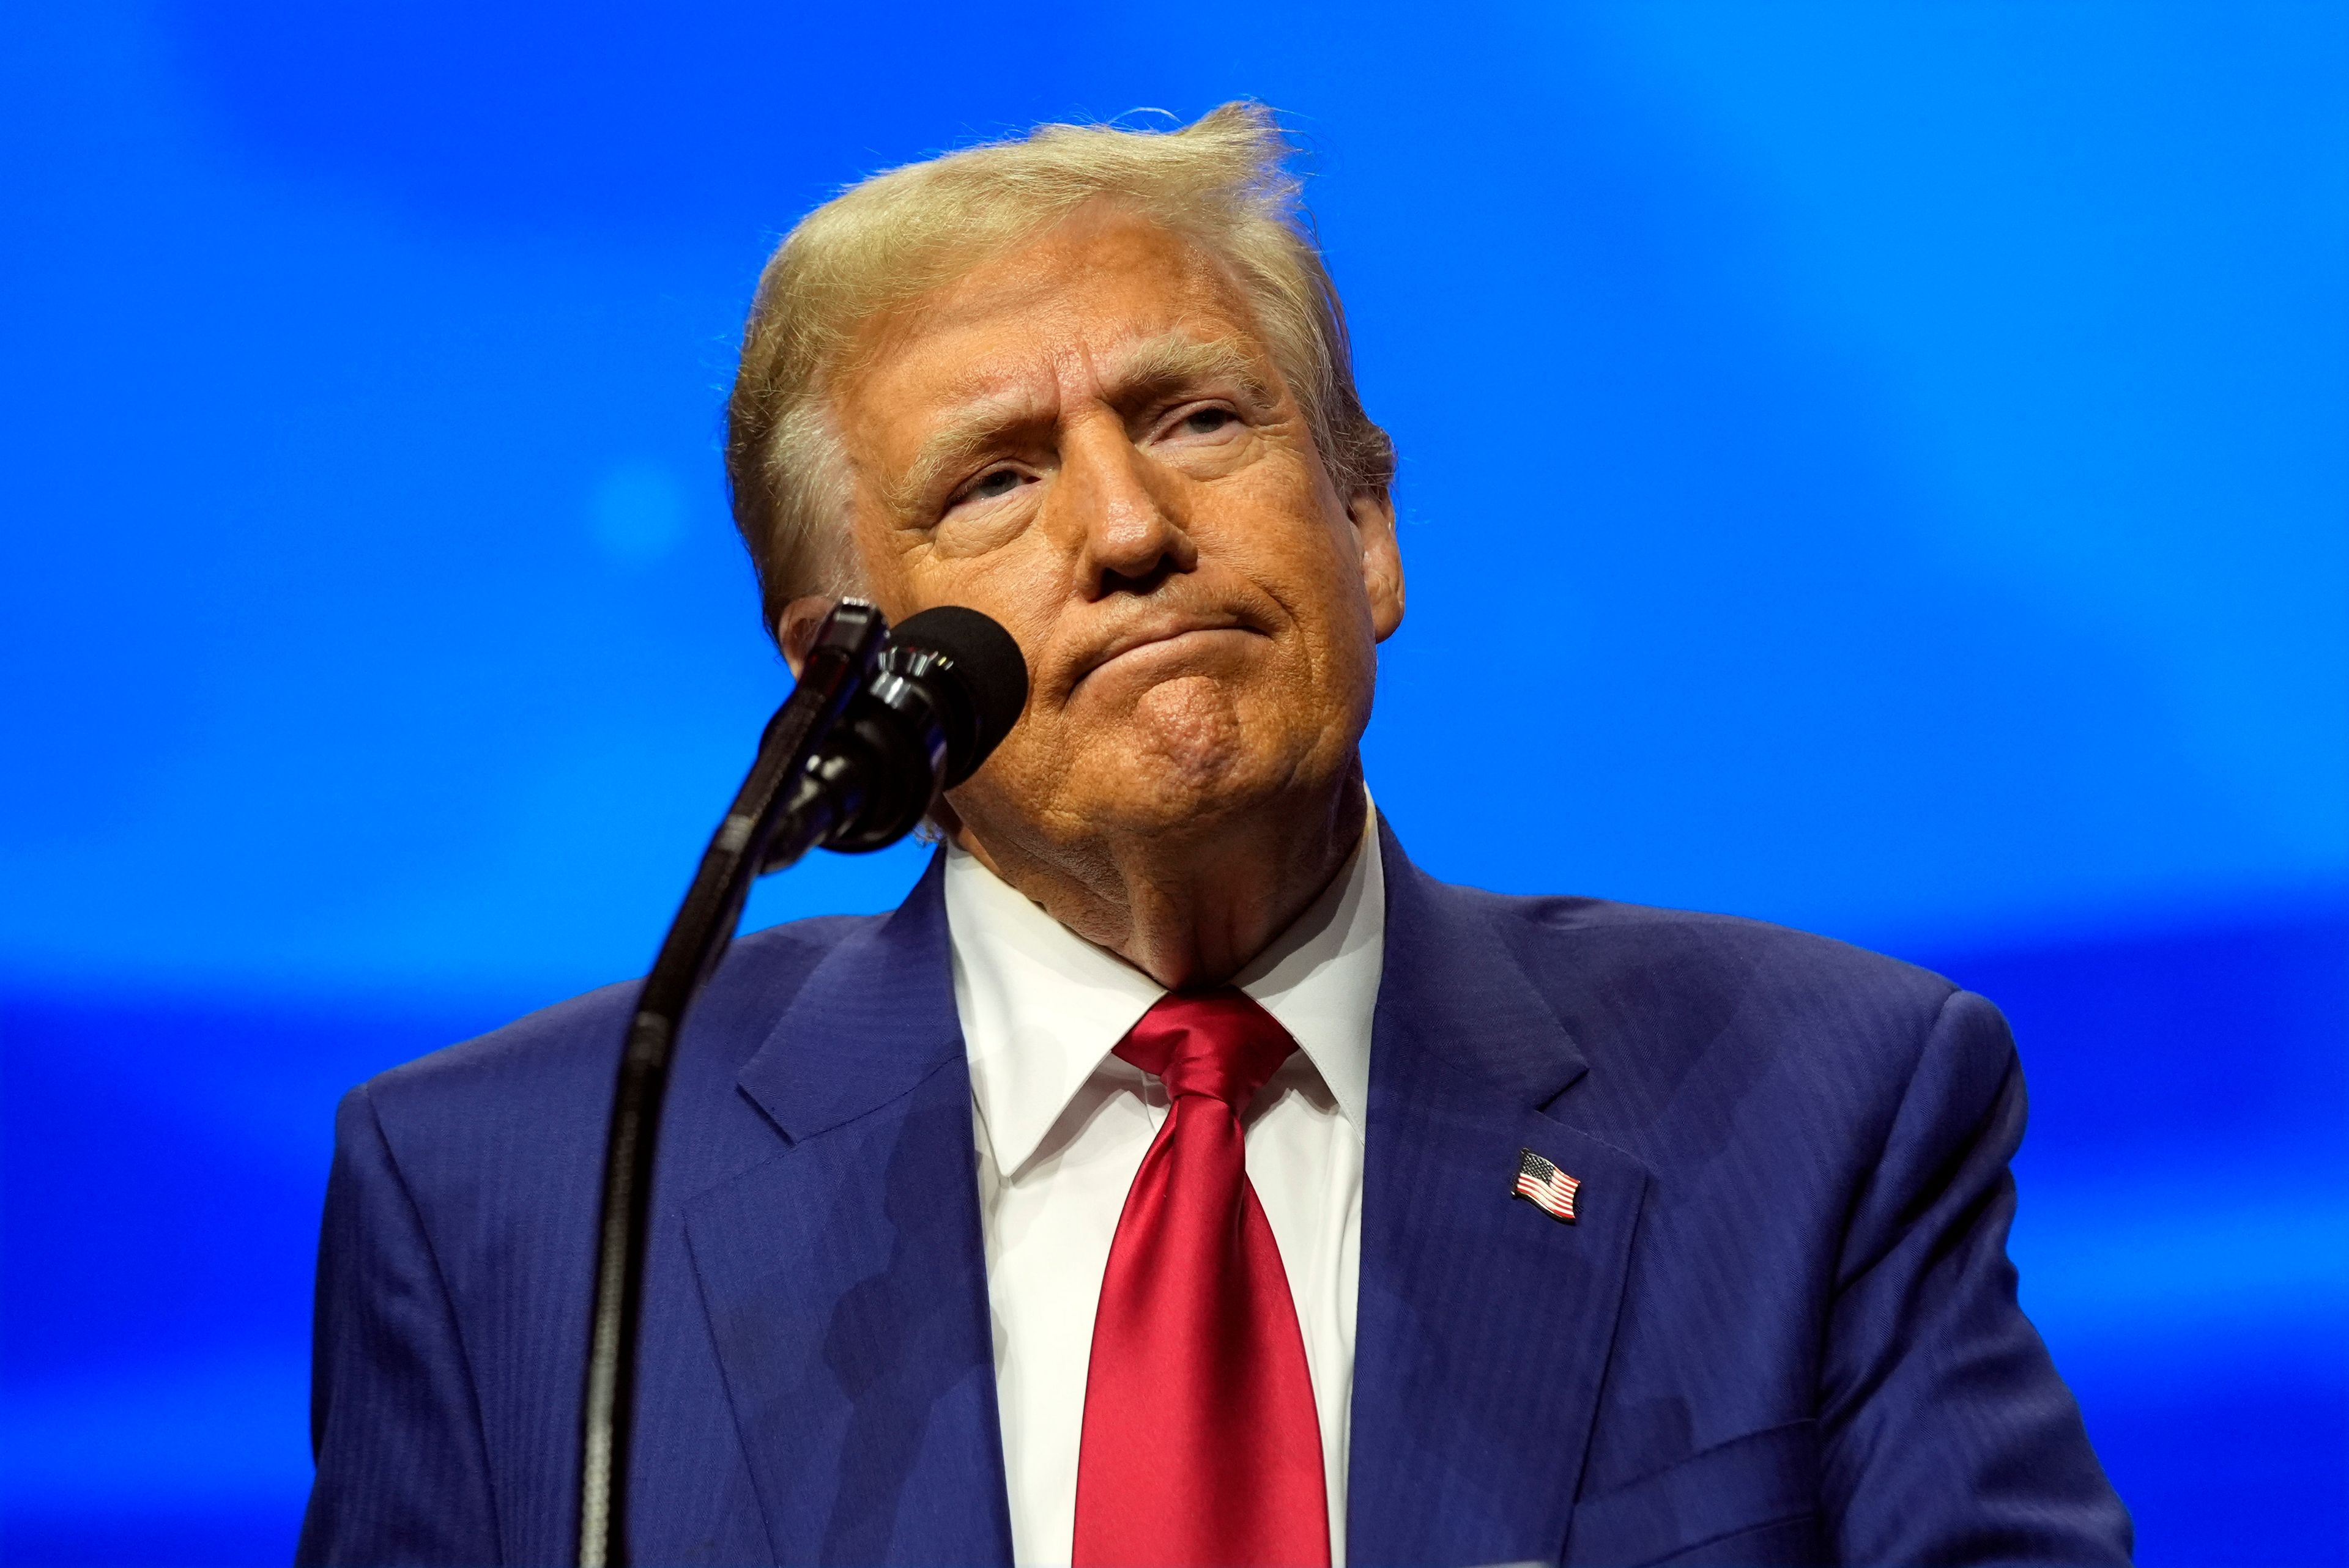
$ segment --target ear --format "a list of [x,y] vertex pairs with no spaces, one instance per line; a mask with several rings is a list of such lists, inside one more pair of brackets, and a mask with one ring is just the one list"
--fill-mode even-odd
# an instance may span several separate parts
[[778,622],[777,641],[795,678],[802,673],[806,659],[824,620],[838,602],[830,595],[807,595],[790,602]]
[[1405,605],[1404,580],[1396,534],[1394,511],[1390,492],[1383,490],[1358,492],[1348,503],[1348,513],[1355,529],[1360,548],[1364,589],[1370,604],[1375,638],[1381,642],[1392,634],[1403,619]]

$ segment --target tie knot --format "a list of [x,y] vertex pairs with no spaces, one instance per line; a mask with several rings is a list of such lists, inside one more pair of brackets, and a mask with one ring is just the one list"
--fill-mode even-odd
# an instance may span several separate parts
[[1218,1099],[1239,1113],[1295,1048],[1295,1041],[1273,1016],[1237,988],[1195,995],[1170,994],[1153,1006],[1112,1052],[1119,1057],[1161,1078],[1171,1099],[1195,1095]]

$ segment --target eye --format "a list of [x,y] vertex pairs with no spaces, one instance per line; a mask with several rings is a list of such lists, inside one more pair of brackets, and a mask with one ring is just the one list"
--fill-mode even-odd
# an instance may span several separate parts
[[1183,433],[1195,435],[1208,435],[1216,433],[1235,421],[1237,418],[1229,409],[1211,407],[1194,410],[1181,420],[1179,428]]
[[1007,467],[991,469],[980,475],[957,493],[951,504],[978,500],[988,500],[1002,498],[1030,480],[1030,477],[1015,469]]

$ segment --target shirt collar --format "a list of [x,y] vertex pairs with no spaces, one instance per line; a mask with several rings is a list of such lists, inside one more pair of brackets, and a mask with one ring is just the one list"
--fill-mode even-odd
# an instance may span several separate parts
[[[1143,1013],[1166,993],[1147,975],[1069,930],[965,851],[949,845],[944,882],[957,997],[977,1106],[999,1171],[1009,1177],[1027,1162],[1067,1107]],[[1236,983],[1288,1029],[1359,1138],[1366,1129],[1371,1030],[1383,961],[1384,891],[1374,806],[1366,818],[1363,838],[1348,865],[1281,936],[1236,977]]]

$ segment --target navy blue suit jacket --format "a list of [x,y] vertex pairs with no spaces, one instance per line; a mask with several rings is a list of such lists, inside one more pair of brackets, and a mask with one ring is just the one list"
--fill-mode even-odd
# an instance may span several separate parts
[[[1502,898],[1426,878],[1381,830],[1390,909],[1371,1068],[1346,1544],[1352,1564],[2126,1562],[2130,1528],[2038,1336],[2018,1309],[2004,1247],[2025,1096],[2007,1029],[1992,1006],[1931,975],[1830,942],[1755,923],[1576,899]],[[892,915],[800,921],[738,940],[684,1031],[661,1143],[643,1335],[631,1535],[639,1563],[1004,1563],[1010,1549],[976,1183],[971,1095],[954,1000],[939,866]],[[632,987],[610,987],[382,1076],[345,1100],[321,1244],[314,1402],[317,1479],[299,1551],[304,1563],[557,1563],[573,1561],[575,1440],[602,1136]],[[1522,1146],[1582,1180],[1579,1222],[1569,1227],[1508,1196]]]

